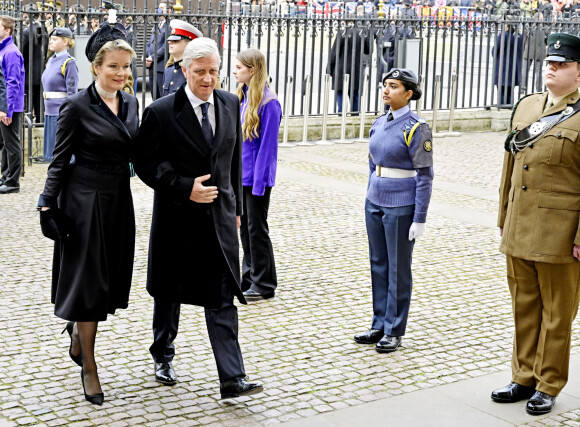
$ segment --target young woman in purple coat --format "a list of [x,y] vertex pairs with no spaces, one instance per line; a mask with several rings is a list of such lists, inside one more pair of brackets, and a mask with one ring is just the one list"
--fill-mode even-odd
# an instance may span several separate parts
[[239,84],[237,94],[240,99],[242,130],[244,139],[242,153],[243,210],[240,232],[244,254],[242,265],[242,288],[247,301],[255,301],[274,297],[277,281],[273,249],[269,234],[267,219],[271,191],[275,183],[279,130],[282,113],[281,106],[274,92],[270,89],[265,56],[258,49],[249,49],[238,54],[233,73]]

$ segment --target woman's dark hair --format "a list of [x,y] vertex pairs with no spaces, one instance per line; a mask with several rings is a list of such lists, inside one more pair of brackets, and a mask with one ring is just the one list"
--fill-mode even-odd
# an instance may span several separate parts
[[401,81],[406,91],[412,91],[413,93],[410,99],[411,100],[418,100],[420,99],[422,95],[422,91],[420,87],[415,83],[407,81]]

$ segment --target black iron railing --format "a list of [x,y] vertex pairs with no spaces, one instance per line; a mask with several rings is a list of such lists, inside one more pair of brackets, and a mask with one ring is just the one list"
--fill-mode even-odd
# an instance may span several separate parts
[[[505,10],[501,13],[467,8],[414,8],[414,15],[397,8],[387,9],[380,17],[376,11],[349,9],[345,6],[319,9],[312,4],[301,10],[283,4],[254,6],[236,2],[220,3],[209,1],[182,1],[168,12],[165,22],[157,1],[120,1],[119,19],[123,22],[128,18],[132,19],[134,47],[138,54],[137,66],[140,76],[148,75],[142,60],[145,47],[152,33],[157,34],[164,26],[168,35],[168,21],[173,18],[184,19],[196,26],[207,36],[215,39],[220,47],[222,56],[221,76],[225,90],[235,91],[235,82],[232,73],[237,53],[250,47],[261,49],[266,54],[272,87],[289,109],[290,115],[303,115],[307,108],[310,115],[322,115],[325,75],[331,73],[335,84],[331,91],[330,114],[338,112],[337,96],[342,89],[342,73],[349,73],[351,82],[347,90],[351,101],[366,88],[368,95],[363,106],[350,105],[351,110],[382,111],[384,107],[380,96],[382,75],[391,67],[405,67],[413,69],[421,78],[424,95],[419,106],[422,110],[433,110],[435,99],[439,99],[438,109],[449,109],[453,102],[458,109],[479,108],[509,108],[523,94],[543,89],[542,68],[545,51],[545,40],[548,34],[561,31],[578,34],[580,21],[573,15],[555,14],[535,14],[523,11]],[[0,7],[7,14],[20,18],[16,35],[19,45],[23,43],[23,33],[33,19],[41,29],[28,37],[38,37],[42,56],[46,53],[47,29],[57,25],[67,25],[74,20],[85,23],[74,28],[78,38],[88,35],[91,19],[102,22],[107,14],[100,2],[65,0],[59,11],[46,8],[40,11],[13,0],[0,0]],[[34,98],[32,76],[28,73],[28,98]],[[453,75],[458,79],[455,99],[451,99]],[[288,99],[284,99],[288,75],[292,77]],[[304,94],[307,75],[311,82],[311,94]],[[182,14],[175,13],[178,5],[183,5]],[[141,90],[142,104],[149,101]],[[76,52],[80,65],[82,53]],[[435,96],[438,81],[439,97]],[[26,61],[33,61],[30,53]]]

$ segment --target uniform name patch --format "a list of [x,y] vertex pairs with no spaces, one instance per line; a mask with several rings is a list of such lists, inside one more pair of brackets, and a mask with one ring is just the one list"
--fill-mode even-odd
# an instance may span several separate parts
[[427,152],[431,152],[432,150],[432,142],[430,140],[426,140],[424,143],[424,150]]

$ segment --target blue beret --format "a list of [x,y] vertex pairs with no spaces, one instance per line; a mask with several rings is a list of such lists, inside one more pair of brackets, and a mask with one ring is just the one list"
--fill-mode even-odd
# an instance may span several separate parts
[[386,79],[395,79],[395,80],[411,82],[411,83],[418,84],[418,79],[416,75],[413,71],[409,69],[399,68],[393,68],[387,73],[383,79],[383,84]]
[[49,37],[54,36],[70,38],[72,39],[73,37],[72,31],[70,29],[61,27],[56,27],[50,32]]

